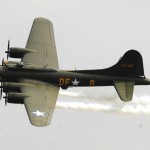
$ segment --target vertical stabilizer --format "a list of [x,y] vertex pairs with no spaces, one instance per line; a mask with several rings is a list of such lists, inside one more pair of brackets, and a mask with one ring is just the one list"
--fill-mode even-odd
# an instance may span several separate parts
[[126,77],[131,77],[142,78],[140,77],[144,78],[145,76],[144,77],[143,61],[141,54],[138,51],[134,50],[131,50],[127,51],[124,55],[118,62],[118,63],[111,67],[105,70],[106,74],[117,76]]

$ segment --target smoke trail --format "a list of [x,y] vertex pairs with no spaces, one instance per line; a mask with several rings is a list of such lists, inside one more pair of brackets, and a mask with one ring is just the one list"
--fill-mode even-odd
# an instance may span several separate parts
[[97,94],[94,94],[94,96],[88,92],[74,92],[64,91],[60,91],[60,95],[63,97],[65,97],[65,100],[61,101],[59,100],[56,105],[58,107],[56,108],[70,109],[79,110],[98,111],[107,113],[111,112],[119,114],[150,114],[150,96],[142,96],[138,97],[134,96],[132,101],[130,102],[124,102],[120,100],[117,96],[117,95],[111,97],[107,97],[107,95],[104,99],[101,95]]

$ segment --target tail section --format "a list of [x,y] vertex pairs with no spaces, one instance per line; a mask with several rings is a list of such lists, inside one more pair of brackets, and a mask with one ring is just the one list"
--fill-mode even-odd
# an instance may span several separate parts
[[[110,74],[121,77],[125,77],[140,78],[145,78],[144,74],[143,63],[142,57],[140,53],[134,50],[130,50],[126,52],[123,57],[119,60],[117,64],[105,70],[109,74]],[[132,100],[134,87],[134,81],[113,81],[114,85],[115,88],[121,100],[126,101],[124,102],[130,101]]]
[[128,51],[124,54],[124,55],[118,62],[118,63],[111,67],[106,69],[100,70],[100,73],[107,75],[117,76],[124,77],[131,77],[135,78],[133,77],[140,78],[145,78],[144,73],[143,64],[143,60],[141,55],[138,51],[134,50],[130,50]]
[[126,52],[114,66],[105,69],[93,70],[83,70],[77,71],[75,72],[82,73],[97,75],[110,76],[110,78],[116,77],[116,79],[109,79],[113,81],[112,82],[107,84],[107,85],[111,85],[113,84],[121,100],[126,101],[126,102],[132,100],[134,87],[135,83],[135,80],[133,79],[133,82],[132,80],[128,80],[128,78],[136,78],[145,79],[144,71],[143,66],[143,60],[141,55],[138,51],[134,50],[130,50]]

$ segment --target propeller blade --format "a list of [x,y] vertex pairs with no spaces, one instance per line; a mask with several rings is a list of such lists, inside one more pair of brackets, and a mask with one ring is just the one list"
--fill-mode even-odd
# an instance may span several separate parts
[[8,93],[6,93],[6,95],[2,98],[5,98],[5,107],[7,105],[8,99]]
[[2,98],[2,84],[0,88],[1,88],[0,97],[0,101]]
[[5,106],[7,106],[7,98],[5,98]]
[[0,95],[0,101],[2,99],[3,87],[3,82],[1,82],[0,90],[1,88]]
[[10,50],[10,40],[8,40],[8,44],[7,51],[4,52],[7,53],[7,59],[8,61]]
[[8,52],[7,55],[7,59],[8,61],[10,50],[10,40],[8,40],[8,44],[7,51]]
[[7,50],[9,51],[10,47],[10,40],[8,40],[8,46]]
[[2,60],[2,66],[4,66],[4,57]]

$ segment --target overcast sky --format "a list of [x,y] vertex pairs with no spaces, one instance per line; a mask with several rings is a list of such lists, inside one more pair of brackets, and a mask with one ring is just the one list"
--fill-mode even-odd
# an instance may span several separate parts
[[[142,54],[144,61],[145,75],[150,78],[150,0],[61,0],[0,0],[0,58],[7,57],[4,53],[7,47],[7,40],[10,39],[12,46],[25,47],[26,43],[34,18],[39,17],[44,17],[52,21],[53,23],[60,68],[63,69],[92,69],[98,69],[108,67],[116,63],[125,52],[130,49],[136,49]],[[9,104],[5,107],[3,99],[0,103],[0,149],[6,150],[11,149],[18,149],[27,150],[25,149],[40,150],[42,149],[47,150],[101,150],[125,150],[129,149],[144,150],[148,150],[150,146],[150,109],[141,109],[138,114],[133,114],[125,111],[121,113],[115,109],[115,111],[92,111],[91,109],[83,110],[83,106],[80,110],[70,109],[62,109],[56,108],[53,117],[51,125],[47,127],[41,128],[34,127],[30,123],[23,105],[15,105]],[[119,110],[128,104],[120,101],[114,88],[112,87],[98,87],[96,88],[73,88],[68,90],[71,94],[62,95],[62,92],[58,98],[58,102],[71,101],[83,102],[86,107],[86,99],[92,103],[103,103],[107,102],[108,105],[113,105]],[[131,106],[135,105],[136,100],[140,100],[140,106],[146,101],[146,105],[150,105],[150,87],[145,86],[135,88],[133,102],[129,103]],[[80,96],[73,97],[75,93],[80,93]]]

